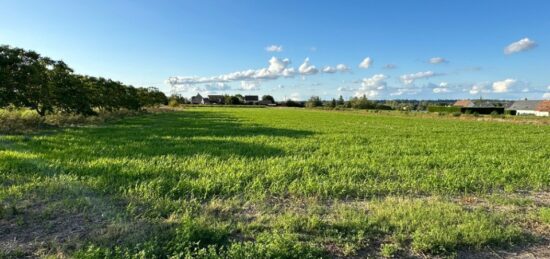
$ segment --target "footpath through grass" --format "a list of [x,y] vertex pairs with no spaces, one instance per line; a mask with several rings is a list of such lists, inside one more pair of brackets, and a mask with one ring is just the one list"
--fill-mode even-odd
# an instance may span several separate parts
[[296,109],[191,108],[180,112],[144,115],[101,126],[72,128],[50,134],[0,135],[0,256],[49,255],[66,255],[80,257],[161,257],[170,255],[178,257],[293,258],[347,256],[391,256],[458,255],[466,251],[508,247],[548,241],[543,238],[549,235],[550,129],[549,125],[528,125],[494,122],[463,121],[450,118],[426,118],[346,112],[332,112]]

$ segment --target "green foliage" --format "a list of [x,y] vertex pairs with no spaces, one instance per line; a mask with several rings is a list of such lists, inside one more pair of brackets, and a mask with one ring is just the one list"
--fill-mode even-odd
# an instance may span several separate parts
[[243,104],[243,103],[240,98],[236,96],[232,96],[226,95],[224,100],[226,105],[236,105]]
[[84,76],[74,74],[72,69],[62,61],[54,61],[35,52],[1,45],[0,50],[0,108],[11,106],[35,110],[40,116],[44,116],[48,113],[59,112],[87,115],[97,114],[95,110],[103,110],[112,111],[121,109],[138,110],[144,107],[154,106],[167,103],[167,97],[156,88],[137,88],[107,79]]
[[453,113],[461,113],[461,107],[455,106],[428,106],[428,112],[436,112]]
[[399,248],[397,245],[393,244],[382,244],[380,250],[380,254],[384,257],[388,258],[392,258],[396,255],[399,250]]
[[366,95],[364,95],[360,97],[355,97],[353,98],[349,101],[351,108],[358,109],[372,109],[376,108],[376,104],[372,102],[367,99]]
[[273,103],[275,103],[275,98],[274,100],[273,96],[269,95],[263,95],[261,100],[264,101],[269,101]]
[[320,97],[316,96],[312,96],[306,103],[305,106],[308,107],[319,107],[323,106],[323,102],[321,101]]
[[543,223],[550,224],[550,208],[546,207],[547,208],[540,208],[538,212],[538,216],[539,218]]

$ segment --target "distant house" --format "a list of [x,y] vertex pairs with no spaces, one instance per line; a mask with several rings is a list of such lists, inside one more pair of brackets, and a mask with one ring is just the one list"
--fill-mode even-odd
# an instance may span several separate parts
[[223,95],[208,95],[209,102],[212,104],[224,104],[225,102],[225,96]]
[[550,116],[550,100],[543,100],[542,102],[541,100],[535,109],[535,115],[538,116]]
[[516,111],[516,115],[536,115],[537,113],[537,107],[541,101],[539,100],[524,100],[520,101],[516,101],[507,109]]
[[259,101],[259,97],[256,95],[246,95],[245,97],[244,95],[244,100],[245,104],[257,104]]
[[497,106],[493,103],[494,102],[484,100],[458,100],[452,105],[457,107],[472,108],[493,108]]
[[456,101],[453,105],[453,106],[462,107],[474,107],[475,105],[475,103],[473,101],[469,100],[460,100]]
[[204,99],[199,93],[195,96],[191,97],[191,103],[194,104],[204,104]]

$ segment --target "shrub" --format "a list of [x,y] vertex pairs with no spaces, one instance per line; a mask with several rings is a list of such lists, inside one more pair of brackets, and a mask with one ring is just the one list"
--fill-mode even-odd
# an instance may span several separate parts
[[441,112],[450,113],[457,112],[461,112],[461,107],[451,106],[428,106],[428,111],[431,112]]
[[399,247],[397,245],[393,244],[382,244],[380,249],[380,253],[383,257],[390,258],[394,257],[398,251],[399,249]]
[[459,117],[463,114],[460,112],[454,112],[451,114],[455,117]]

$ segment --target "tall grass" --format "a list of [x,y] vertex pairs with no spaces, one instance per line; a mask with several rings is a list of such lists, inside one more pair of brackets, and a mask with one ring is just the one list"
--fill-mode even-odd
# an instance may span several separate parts
[[[147,114],[93,127],[70,128],[50,134],[0,135],[0,229],[8,229],[0,240],[0,246],[15,238],[24,255],[43,255],[60,254],[79,257],[145,257],[306,258],[342,256],[387,256],[456,255],[459,251],[534,242],[548,233],[534,231],[524,226],[548,224],[546,212],[530,193],[548,193],[550,184],[550,128],[545,125],[508,124],[489,121],[466,121],[449,118],[422,117],[381,113],[337,112],[296,109],[211,108],[188,108],[180,112]],[[504,202],[520,192],[531,202]],[[70,246],[49,242],[55,236],[63,236]],[[75,233],[65,229],[73,227],[80,230]]]

